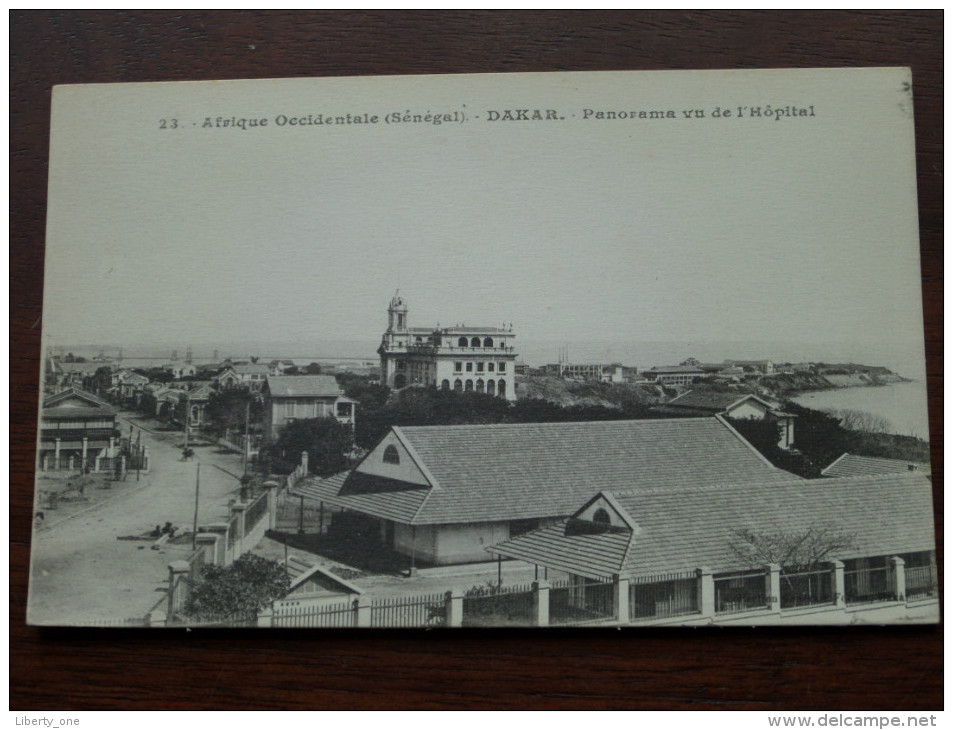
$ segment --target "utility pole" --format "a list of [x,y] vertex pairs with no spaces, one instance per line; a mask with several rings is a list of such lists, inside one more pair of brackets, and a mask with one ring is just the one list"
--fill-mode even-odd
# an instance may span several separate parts
[[187,454],[190,425],[190,393],[186,392],[186,404],[184,420],[185,430],[184,449]]
[[197,464],[196,476],[195,499],[195,504],[193,521],[192,540],[192,549],[195,550],[196,546],[196,539],[199,504],[200,474],[200,464]]
[[247,463],[249,447],[249,429],[250,407],[250,399],[246,404],[245,424],[244,433],[244,437],[242,453],[243,457],[242,461],[243,469],[243,474],[247,474]]

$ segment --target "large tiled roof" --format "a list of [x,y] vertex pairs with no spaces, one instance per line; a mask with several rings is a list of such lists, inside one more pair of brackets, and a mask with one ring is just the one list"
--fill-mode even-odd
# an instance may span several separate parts
[[[396,519],[414,524],[450,524],[568,516],[591,495],[604,490],[660,486],[670,489],[736,481],[756,481],[766,486],[793,476],[774,467],[721,420],[714,418],[566,423],[395,427],[392,432],[404,443],[431,480],[431,489],[413,488],[413,492],[424,495],[414,514]],[[389,490],[350,495],[343,488],[337,498],[338,505],[380,516],[383,509],[391,510],[395,497]],[[400,506],[406,510],[412,505],[405,494]]]
[[270,371],[268,365],[257,363],[247,363],[245,364],[237,364],[230,366],[237,374],[266,374]]
[[716,412],[720,412],[749,397],[756,397],[746,393],[705,391],[692,390],[669,401],[668,405],[673,406],[709,410]]
[[429,488],[359,473],[344,472],[326,479],[308,478],[299,482],[293,490],[294,494],[326,502],[331,505],[351,509],[375,517],[410,524],[428,495]]
[[303,376],[269,376],[267,380],[268,388],[272,397],[320,397],[337,396],[344,395],[336,379],[329,375],[305,375]]
[[914,472],[929,474],[931,470],[930,464],[912,461],[870,457],[861,456],[845,453],[820,472],[827,477],[841,477]]
[[746,529],[762,534],[803,533],[807,528],[827,526],[852,537],[853,547],[832,556],[841,559],[934,550],[932,488],[925,476],[902,474],[839,479],[791,480],[761,489],[751,484],[718,485],[690,490],[659,489],[618,491],[611,494],[638,526],[629,534],[624,560],[620,561],[619,536],[613,533],[580,536],[566,533],[573,520],[511,539],[491,548],[491,552],[592,577],[613,575],[644,576],[681,572],[707,566],[716,572],[745,568],[730,548],[734,531]]

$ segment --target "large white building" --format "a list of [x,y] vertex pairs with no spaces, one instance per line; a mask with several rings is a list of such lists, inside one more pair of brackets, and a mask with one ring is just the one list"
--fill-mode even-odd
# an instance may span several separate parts
[[449,390],[481,392],[515,401],[515,364],[517,356],[514,345],[515,337],[511,325],[507,328],[459,326],[447,327],[408,327],[408,308],[399,294],[395,294],[388,309],[388,326],[378,350],[381,360],[381,382],[396,390],[411,385],[429,386]]

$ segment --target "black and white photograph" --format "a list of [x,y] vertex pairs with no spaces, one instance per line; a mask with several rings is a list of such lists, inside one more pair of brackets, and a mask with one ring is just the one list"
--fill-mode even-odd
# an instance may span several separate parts
[[567,72],[65,85],[53,90],[34,509],[27,622],[32,625],[149,628],[386,629],[653,627],[932,624],[940,620],[928,421],[911,73],[906,67],[772,70]]

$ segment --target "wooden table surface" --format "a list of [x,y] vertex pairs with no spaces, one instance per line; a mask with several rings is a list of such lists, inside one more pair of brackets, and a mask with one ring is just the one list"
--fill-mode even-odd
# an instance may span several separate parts
[[909,66],[913,67],[928,377],[938,535],[942,538],[942,12],[844,12],[472,11],[397,13],[368,12],[11,12],[11,352],[10,709],[400,709],[404,708],[697,709],[938,709],[942,707],[942,629],[934,628],[769,629],[421,632],[330,632],[46,630],[25,626],[38,387],[50,88],[62,83],[429,73],[842,66]]

